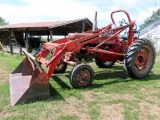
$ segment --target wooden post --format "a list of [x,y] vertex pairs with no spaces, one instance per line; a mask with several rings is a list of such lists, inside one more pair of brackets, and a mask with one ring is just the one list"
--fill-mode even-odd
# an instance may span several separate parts
[[9,42],[10,50],[10,54],[13,54],[12,42],[11,37],[11,30],[9,28]]
[[19,46],[19,52],[21,56],[22,54],[22,49],[20,44]]
[[49,41],[49,34],[47,37],[48,43]]
[[50,31],[50,41],[52,41],[53,30],[51,28]]
[[85,30],[85,21],[82,21],[82,32],[86,31]]
[[5,52],[4,48],[0,40],[0,47],[2,48],[3,54]]
[[26,51],[29,52],[29,44],[28,33],[28,29],[26,29],[25,37],[26,39]]

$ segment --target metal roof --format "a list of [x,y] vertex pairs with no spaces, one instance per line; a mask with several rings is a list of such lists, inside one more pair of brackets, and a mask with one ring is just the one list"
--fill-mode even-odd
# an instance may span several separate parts
[[7,30],[12,29],[14,31],[25,31],[27,29],[30,33],[34,33],[32,32],[39,34],[49,34],[48,30],[51,29],[53,29],[53,34],[60,35],[66,35],[71,32],[82,32],[82,25],[83,23],[81,22],[85,21],[85,31],[90,30],[92,27],[92,22],[87,18],[81,18],[83,19],[69,20],[60,21],[44,22],[27,23],[22,23],[14,24],[10,25],[0,26],[0,31],[9,31]]

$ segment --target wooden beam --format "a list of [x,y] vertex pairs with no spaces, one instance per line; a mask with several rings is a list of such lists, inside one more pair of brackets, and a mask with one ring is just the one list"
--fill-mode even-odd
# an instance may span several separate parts
[[0,40],[0,46],[2,49],[4,53],[5,51],[3,46]]
[[25,38],[26,42],[26,49],[28,53],[29,51],[29,44],[28,33],[28,29],[26,29],[25,36],[26,40]]
[[50,41],[54,40],[52,39],[53,31],[54,30],[50,29]]
[[10,50],[10,54],[13,54],[12,42],[11,37],[11,30],[9,28],[9,42]]
[[85,21],[83,19],[82,24],[82,32],[86,31],[85,30]]
[[49,35],[47,35],[47,40],[49,43]]
[[19,52],[21,56],[22,54],[22,49],[20,44],[19,46]]

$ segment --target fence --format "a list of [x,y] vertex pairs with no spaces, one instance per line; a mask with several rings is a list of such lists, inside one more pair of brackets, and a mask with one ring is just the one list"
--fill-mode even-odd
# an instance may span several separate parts
[[23,54],[22,49],[26,50],[26,48],[24,47],[19,46],[15,46],[11,45],[11,46],[4,45],[3,47],[5,52],[7,52],[13,54],[15,53],[18,54],[22,55]]

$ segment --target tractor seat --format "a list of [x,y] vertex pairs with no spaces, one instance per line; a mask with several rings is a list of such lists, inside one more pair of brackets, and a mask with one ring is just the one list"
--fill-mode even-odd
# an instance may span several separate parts
[[79,38],[89,36],[94,34],[92,33],[69,33],[68,36],[68,40],[74,40]]

